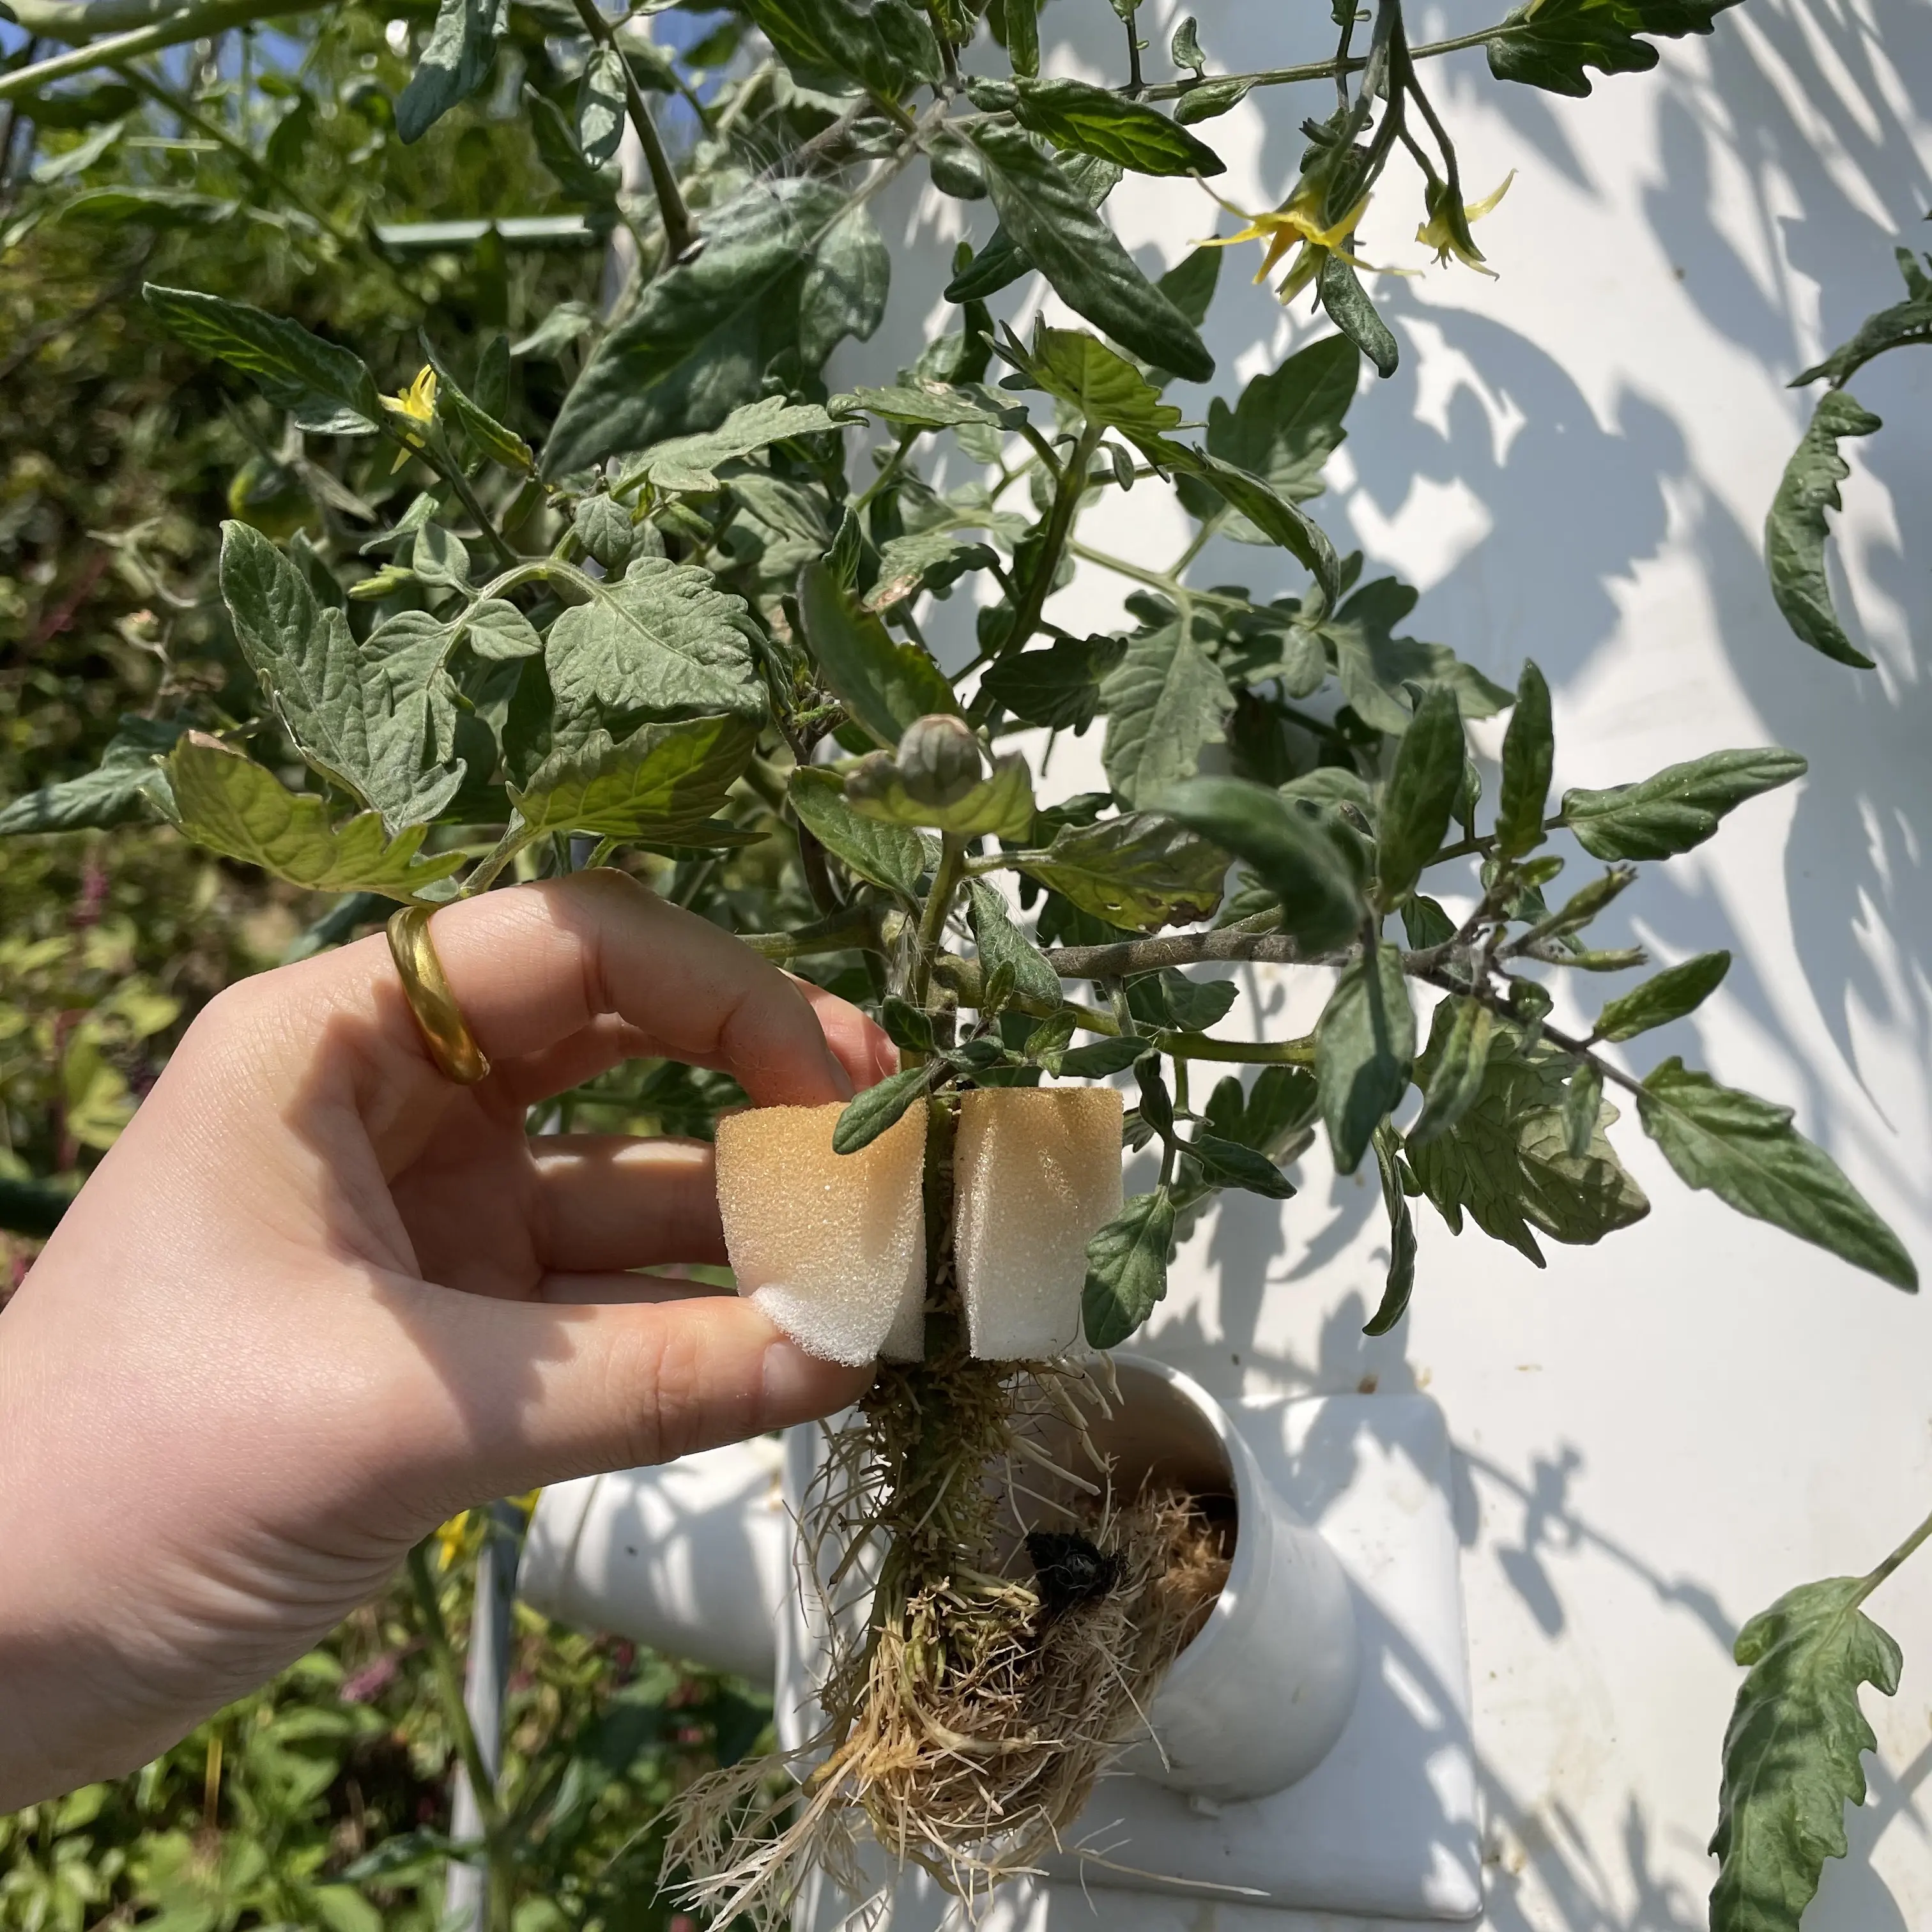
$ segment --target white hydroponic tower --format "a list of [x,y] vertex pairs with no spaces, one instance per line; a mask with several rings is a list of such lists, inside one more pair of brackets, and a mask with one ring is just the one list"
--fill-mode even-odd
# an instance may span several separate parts
[[[1604,80],[1580,101],[1492,81],[1479,52],[1432,63],[1424,77],[1457,140],[1472,195],[1516,178],[1478,236],[1499,279],[1452,269],[1372,284],[1402,346],[1400,370],[1360,396],[1315,513],[1336,539],[1424,592],[1410,624],[1508,686],[1532,655],[1555,689],[1558,786],[1617,784],[1716,748],[1780,742],[1810,760],[1808,779],[1738,810],[1715,839],[1618,902],[1598,944],[1646,945],[1660,964],[1722,946],[1737,962],[1686,1035],[1653,1035],[1624,1050],[1640,1071],[1672,1050],[1797,1112],[1920,1259],[1932,1263],[1932,602],[1923,567],[1932,514],[1932,356],[1904,351],[1861,374],[1856,392],[1888,427],[1858,446],[1835,543],[1852,625],[1880,668],[1858,673],[1825,662],[1790,636],[1770,599],[1760,548],[1764,512],[1810,406],[1786,382],[1900,292],[1892,250],[1920,239],[1932,156],[1932,14],[1900,0],[1748,0],[1644,74]],[[992,1921],[1034,1932],[1384,1932],[1460,1919],[1498,1932],[1700,1932],[1723,1731],[1740,1676],[1730,1648],[1741,1623],[1796,1582],[1868,1569],[1932,1506],[1932,1308],[1680,1186],[1630,1120],[1616,1138],[1654,1205],[1648,1220],[1592,1250],[1550,1246],[1546,1272],[1417,1203],[1421,1256],[1409,1316],[1380,1340],[1360,1332],[1380,1297],[1387,1230],[1372,1180],[1334,1178],[1318,1145],[1285,1205],[1230,1193],[1188,1239],[1142,1349],[1192,1377],[1257,1438],[1283,1492],[1340,1550],[1361,1592],[1363,1730],[1280,1812],[1103,1789],[1105,1866],[1014,1891]],[[1932,1923],[1932,1555],[1869,1604],[1906,1653],[1899,1696],[1864,1697],[1881,1744],[1847,1861],[1829,1864],[1806,1932],[1895,1932]],[[992,209],[896,186],[873,204],[893,254],[893,296],[880,332],[832,373],[876,382],[943,328],[953,242],[991,232]],[[1216,187],[1245,208],[1275,205],[1295,175],[1302,117],[1327,109],[1321,84],[1261,92],[1204,130],[1229,165]],[[1225,395],[1329,325],[1244,285],[1259,256],[1232,250],[1206,332]],[[1115,227],[1153,272],[1230,220],[1192,184],[1127,176],[1108,203]],[[1328,15],[1192,0],[1213,69],[1234,72],[1307,58]],[[1107,493],[1081,530],[1097,547],[1160,564],[1180,551],[1190,527],[1163,490]],[[1123,53],[1109,10],[1095,4],[1046,10],[1046,70],[1117,80]],[[1302,1031],[1320,1011],[1323,976],[1258,969],[1225,1025]],[[1393,169],[1362,230],[1368,258],[1414,268],[1419,184]],[[770,1467],[651,1506],[644,1543],[736,1497],[776,1530]],[[1130,584],[1085,566],[1048,613],[1078,632],[1117,626]],[[1196,580],[1298,588],[1285,556],[1216,540]],[[1098,782],[1099,729],[1053,752],[1049,795]],[[1409,22],[1418,41],[1486,26],[1492,15],[1462,0]],[[1138,16],[1154,78],[1182,8],[1151,0]],[[941,652],[970,634],[963,598],[926,614]],[[1185,1870],[1198,1881],[1184,1897],[1132,1874]],[[934,1924],[937,1912],[909,1899],[896,1924]],[[1208,391],[1169,392],[1196,416]]]

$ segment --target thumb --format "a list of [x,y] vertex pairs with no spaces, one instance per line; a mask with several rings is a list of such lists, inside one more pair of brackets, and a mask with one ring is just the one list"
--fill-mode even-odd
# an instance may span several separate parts
[[486,1298],[431,1287],[416,1330],[421,1359],[436,1384],[415,1413],[429,1426],[418,1458],[442,1511],[576,1476],[658,1462],[830,1414],[862,1395],[874,1371],[830,1364],[801,1351],[748,1301],[725,1294],[667,1300],[560,1306]]

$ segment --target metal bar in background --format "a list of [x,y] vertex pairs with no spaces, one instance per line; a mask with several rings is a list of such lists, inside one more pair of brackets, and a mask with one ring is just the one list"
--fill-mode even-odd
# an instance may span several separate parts
[[[465,1702],[482,1757],[493,1779],[500,1774],[504,1694],[510,1666],[514,1582],[525,1522],[520,1510],[500,1501],[488,1507],[485,1538],[477,1560],[471,1628],[465,1670]],[[489,1922],[489,1867],[480,1856],[473,1862],[452,1860],[448,1869],[441,1932],[484,1932]],[[469,1778],[459,1766],[452,1795],[451,1838],[458,1842],[479,1840],[484,1827]]]

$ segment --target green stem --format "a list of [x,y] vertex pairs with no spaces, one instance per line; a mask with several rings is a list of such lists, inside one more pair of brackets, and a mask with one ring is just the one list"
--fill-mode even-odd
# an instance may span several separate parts
[[1036,564],[1024,589],[1010,630],[1000,645],[1000,656],[1015,654],[1023,650],[1039,626],[1043,606],[1051,592],[1062,554],[1067,548],[1081,500],[1084,494],[1090,460],[1103,431],[1090,423],[1084,426],[1059,476]]
[[1312,1035],[1284,1041],[1246,1042],[1223,1040],[1196,1033],[1165,1032],[1154,1036],[1150,1046],[1173,1058],[1179,1066],[1195,1060],[1263,1065],[1312,1066],[1316,1046]]
[[[1242,80],[1252,88],[1334,78],[1358,71],[1368,64],[1366,57],[1348,57],[1232,75],[1208,75],[1199,79],[1158,84],[1147,88],[1139,98],[1150,101],[1179,98],[1203,84]],[[1486,45],[1511,30],[1510,23],[1505,22],[1473,32],[1417,46],[1408,50],[1411,60],[1432,58]]]
[[741,941],[765,958],[778,962],[828,952],[855,950],[878,950],[884,941],[881,926],[876,914],[862,907],[848,909],[836,917],[818,921],[790,932],[741,934]]
[[1198,602],[1238,612],[1251,608],[1249,601],[1211,592],[1186,589],[1169,573],[1134,563],[1130,560],[1094,548],[1075,540],[1070,540],[1066,545],[1067,554],[1176,598],[1184,592]]
[[611,26],[593,0],[574,0],[575,10],[590,38],[616,54],[624,83],[628,114],[643,149],[664,232],[666,261],[674,264],[688,252],[697,238],[697,229],[680,192],[674,173],[646,102]]
[[1892,1574],[1932,1536],[1932,1515],[1928,1515],[1904,1541],[1863,1579],[1853,1601],[1855,1606],[1862,1603]]
[[507,865],[537,836],[519,822],[508,828],[496,846],[466,877],[460,892],[463,897],[477,896],[490,888]]
[[922,1008],[928,997],[934,960],[938,954],[954,896],[962,878],[966,853],[965,842],[953,833],[943,833],[941,856],[930,893],[922,912],[908,995],[910,1004]]
[[[316,0],[214,0],[214,4],[188,5],[152,23],[74,46],[68,52],[0,75],[0,100],[35,92],[49,83],[107,64],[136,58],[256,20],[311,9]],[[20,26],[44,38],[67,39],[87,34],[88,18],[100,16],[98,10],[85,6],[71,13],[56,6],[22,6],[13,9]]]
[[494,1777],[485,1763],[464,1699],[464,1690],[428,1560],[429,1538],[412,1547],[406,1562],[410,1581],[424,1627],[424,1642],[443,1716],[453,1735],[483,1826],[490,1874],[490,1919],[493,1928],[509,1925],[512,1892],[512,1867],[503,1836],[505,1819]]

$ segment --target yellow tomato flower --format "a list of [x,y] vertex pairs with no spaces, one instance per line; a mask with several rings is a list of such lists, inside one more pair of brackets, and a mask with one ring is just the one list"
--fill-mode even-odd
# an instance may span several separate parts
[[1359,224],[1372,197],[1366,193],[1342,216],[1324,225],[1322,219],[1324,188],[1318,182],[1304,182],[1276,210],[1252,215],[1216,194],[1214,198],[1246,224],[1232,236],[1211,238],[1198,245],[1226,246],[1256,239],[1267,244],[1264,260],[1253,280],[1262,282],[1288,250],[1299,250],[1277,292],[1283,304],[1292,299],[1315,278],[1328,254],[1333,253],[1355,267],[1383,273],[1350,253],[1345,244]]
[[[394,396],[385,395],[380,398],[384,409],[392,416],[404,418],[406,422],[427,425],[435,420],[437,379],[434,368],[424,365],[408,388]],[[398,431],[406,447],[399,453],[392,474],[400,470],[412,452],[424,448],[424,437],[419,430],[405,426]]]
[[1452,255],[1466,266],[1493,278],[1496,272],[1486,266],[1485,259],[1469,234],[1469,225],[1494,209],[1513,182],[1515,170],[1512,170],[1493,193],[1478,202],[1459,206],[1447,183],[1432,183],[1424,193],[1429,219],[1417,230],[1416,240],[1436,250],[1438,265],[1447,265]]

